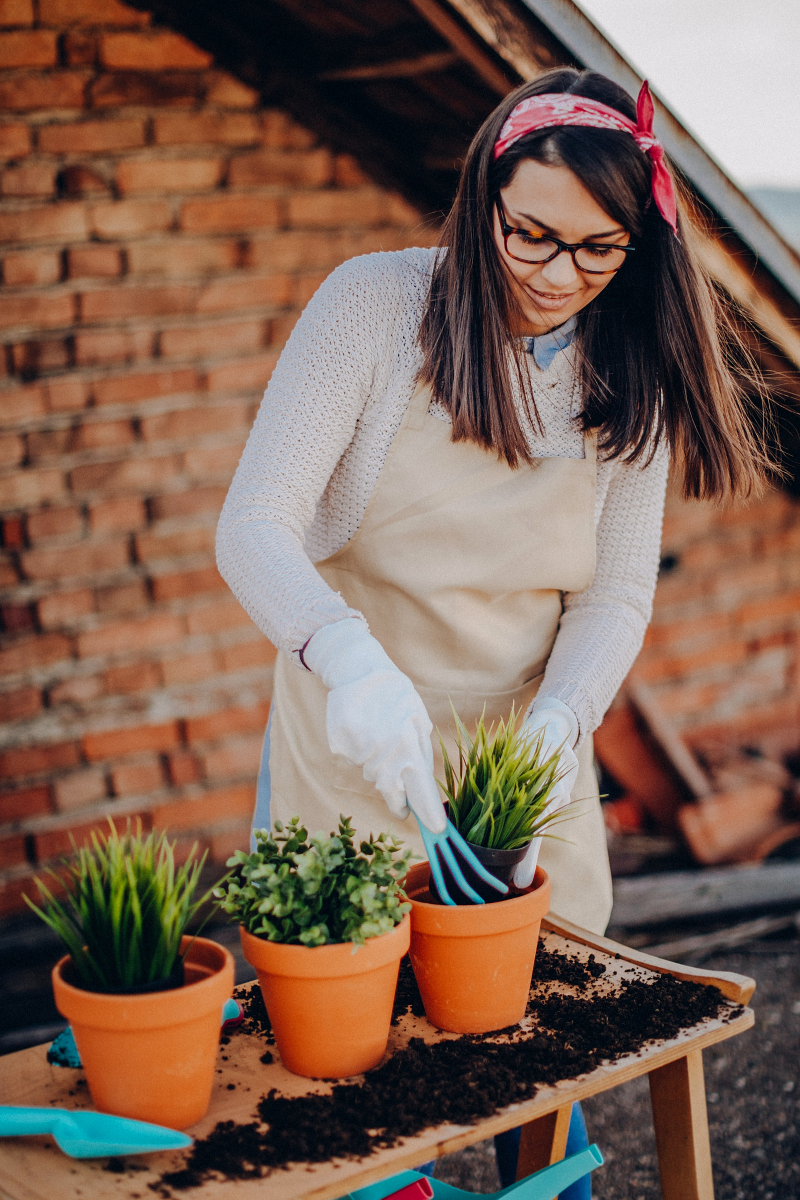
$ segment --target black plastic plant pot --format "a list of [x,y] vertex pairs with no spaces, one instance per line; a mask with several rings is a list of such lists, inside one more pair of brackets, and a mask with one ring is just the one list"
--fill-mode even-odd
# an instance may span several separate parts
[[183,959],[179,958],[173,970],[169,976],[159,979],[124,988],[100,989],[87,989],[79,981],[71,961],[65,971],[65,980],[73,986],[88,990],[95,990],[103,994],[114,995],[129,995],[148,994],[178,989],[184,987],[184,974]]
[[[499,880],[507,885],[510,890],[505,895],[499,892],[481,879],[456,851],[459,862],[466,880],[487,903],[498,902],[520,894],[513,885],[512,880],[515,868],[525,858],[530,842],[518,849],[506,850],[483,847],[468,843],[472,851],[484,867]],[[440,862],[446,886],[451,897],[458,905],[466,905],[472,903],[464,894],[457,884],[447,863],[440,857]],[[440,901],[433,876],[431,874],[430,891]]]

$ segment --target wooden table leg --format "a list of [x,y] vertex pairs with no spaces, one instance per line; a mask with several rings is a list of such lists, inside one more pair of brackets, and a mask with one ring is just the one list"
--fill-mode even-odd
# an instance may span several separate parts
[[516,1179],[520,1180],[564,1158],[571,1115],[572,1103],[521,1126],[521,1138]]
[[650,1092],[659,1163],[663,1200],[713,1200],[714,1195],[702,1056],[702,1050],[693,1050],[686,1056],[649,1072]]

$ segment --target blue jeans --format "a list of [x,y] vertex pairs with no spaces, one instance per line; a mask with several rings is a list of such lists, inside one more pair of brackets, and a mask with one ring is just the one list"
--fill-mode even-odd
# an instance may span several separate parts
[[[270,828],[271,779],[269,765],[271,714],[265,732],[257,783],[253,825],[255,829]],[[517,1128],[498,1135],[494,1139],[501,1187],[505,1188],[515,1181],[521,1131]],[[566,1150],[567,1155],[583,1150],[589,1145],[581,1106],[575,1103],[572,1110]],[[561,1194],[561,1200],[591,1200],[591,1176],[587,1175]],[[418,1168],[419,1172],[432,1176],[434,1163],[430,1162]],[[255,839],[251,836],[251,849],[255,850]]]

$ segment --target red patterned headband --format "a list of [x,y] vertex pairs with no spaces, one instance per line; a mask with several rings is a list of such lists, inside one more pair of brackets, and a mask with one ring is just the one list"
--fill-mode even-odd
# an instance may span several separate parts
[[635,123],[616,110],[604,104],[579,95],[560,93],[535,95],[523,100],[514,108],[502,128],[494,149],[494,158],[498,158],[516,141],[530,132],[554,126],[581,126],[618,130],[630,134],[643,152],[649,155],[652,163],[652,194],[658,210],[677,236],[677,207],[673,182],[665,164],[663,148],[652,132],[654,107],[647,80],[642,85],[637,102],[637,122]]

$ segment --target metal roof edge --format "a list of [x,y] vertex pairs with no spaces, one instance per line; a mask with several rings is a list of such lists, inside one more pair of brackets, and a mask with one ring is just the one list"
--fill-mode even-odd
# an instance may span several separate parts
[[[690,132],[677,120],[663,101],[654,95],[656,110],[655,129],[668,154],[714,210],[724,219],[796,301],[800,304],[800,264],[792,251],[769,222],[750,200],[730,179]],[[603,73],[635,95],[643,80],[616,47],[571,0],[521,0],[526,8],[551,31],[583,66]]]

